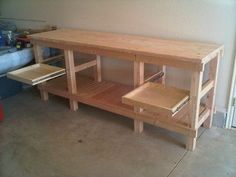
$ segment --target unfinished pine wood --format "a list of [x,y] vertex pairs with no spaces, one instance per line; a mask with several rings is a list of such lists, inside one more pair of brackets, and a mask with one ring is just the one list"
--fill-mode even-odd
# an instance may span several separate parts
[[[197,130],[197,128],[199,120],[200,102],[201,96],[200,98],[201,89],[202,91],[202,86],[203,72],[194,71],[193,73],[192,71],[191,81],[190,98],[190,107],[189,111],[191,123],[191,128],[195,130]],[[197,137],[187,137],[187,141],[186,146],[187,149],[192,151],[195,149],[196,145],[196,141]]]
[[7,73],[7,77],[30,85],[36,85],[41,83],[47,81],[65,74],[65,69],[59,67],[47,65],[45,64],[33,64],[35,65],[30,65],[30,66]]
[[[71,57],[65,57],[67,64],[67,86],[62,81],[55,84],[53,80],[46,84],[43,90],[58,95],[65,97],[70,99],[72,107],[76,107],[77,101],[132,118],[135,120],[135,126],[138,132],[143,131],[143,121],[170,130],[181,133],[187,136],[186,148],[190,150],[194,150],[196,143],[196,139],[199,127],[202,122],[207,125],[212,119],[207,119],[212,112],[214,106],[215,84],[215,79],[211,79],[214,83],[214,88],[211,88],[212,82],[202,87],[202,75],[206,63],[210,62],[218,55],[223,53],[223,46],[215,44],[209,44],[194,42],[166,40],[154,38],[138,36],[117,34],[77,30],[65,29],[44,33],[31,35],[30,37],[33,44],[66,50]],[[182,109],[169,109],[169,116],[164,112],[153,109],[151,113],[145,109],[141,109],[141,105],[136,105],[134,110],[132,106],[121,103],[121,97],[131,91],[132,87],[116,84],[109,86],[110,82],[105,84],[104,80],[100,82],[99,76],[101,72],[100,60],[100,56],[105,56],[113,58],[128,60],[134,62],[134,89],[144,83],[144,63],[154,64],[162,67],[163,72],[166,73],[166,66],[176,67],[189,70],[193,73],[191,81],[190,98],[189,102],[183,105]],[[79,84],[79,88],[76,88],[76,81],[74,64],[67,58],[73,58],[72,51],[77,51],[95,55],[97,63],[95,67],[95,79],[99,82],[92,82],[84,81]],[[200,104],[200,98],[207,93],[209,97],[206,105],[203,110]],[[161,82],[165,85],[165,76]],[[62,78],[57,78],[56,81]]]
[[42,61],[42,63],[49,63],[53,61],[54,62],[64,60],[64,55],[60,54],[62,55],[59,55],[47,58]]
[[[66,50],[64,51],[66,67],[67,75],[67,79],[68,91],[72,96],[72,94],[76,94],[77,92],[75,69],[74,56],[73,51],[71,50]],[[78,105],[77,101],[76,101],[72,98],[70,98],[70,108],[72,111],[76,111],[78,109]]]
[[86,104],[90,105],[112,112],[125,116],[129,117],[134,118],[135,113],[134,115],[133,107],[122,103],[121,100],[122,95],[123,95],[129,92],[133,89],[133,86],[129,86],[108,81],[95,82],[93,78],[89,78],[78,74],[76,78],[77,89],[77,93],[71,96],[68,90],[66,82],[67,78],[64,76],[54,79],[47,83],[46,89],[48,92],[62,97],[69,98],[73,97],[73,99]]
[[[33,46],[35,59],[36,63],[42,63],[44,61],[43,56],[43,50],[42,46],[41,46],[37,44],[36,44]],[[42,89],[40,91],[41,99],[45,101],[47,101],[49,98],[49,96],[47,92]],[[39,84],[38,88],[41,87],[43,87],[46,83],[47,82],[42,82],[44,83]]]
[[144,83],[158,80],[161,80],[163,84],[163,82],[164,72],[162,71],[160,71],[158,72],[146,77],[144,81]]
[[189,91],[179,89],[172,87],[165,86],[161,84],[149,82],[145,84],[132,91],[126,95],[122,97],[122,102],[131,105],[138,106],[147,110],[155,112],[160,112],[164,113],[169,116],[172,117],[173,114],[181,108],[181,106],[187,102],[189,98]]
[[144,63],[142,62],[134,62],[134,88],[135,88],[139,87],[143,82],[144,84]]
[[96,64],[94,72],[95,72],[95,79],[97,82],[101,82],[102,78],[101,73],[101,56],[97,55],[96,58]]
[[166,83],[166,66],[164,66],[166,65],[162,66],[162,70],[163,74],[162,79],[162,84],[165,85]]
[[175,116],[175,118],[169,118],[164,115],[160,113],[156,113],[150,112],[145,110],[136,115],[136,119],[139,119],[145,122],[153,125],[156,126],[167,129],[168,130],[180,133],[190,137],[195,137],[197,132],[189,127],[188,124],[186,116],[187,116],[186,112],[182,112],[184,109],[183,110],[182,108],[180,116]]
[[[79,102],[93,106],[108,111],[128,117],[141,122],[145,122],[159,127],[165,128],[168,130],[177,132],[188,136],[195,137],[196,131],[190,128],[189,118],[188,113],[189,109],[187,105],[182,109],[180,110],[179,114],[169,119],[163,114],[144,111],[142,111],[138,114],[134,111],[133,107],[122,103],[121,97],[126,94],[133,90],[133,87],[128,85],[120,84],[109,81],[105,81],[97,82],[90,78],[83,76],[77,75],[76,79],[77,87],[77,93],[73,95],[73,99]],[[68,98],[72,98],[68,91],[66,82],[66,78],[67,77],[63,76],[52,80],[48,82],[45,88],[49,93],[57,95],[63,97]],[[202,106],[201,113],[204,109]]]
[[214,59],[210,61],[209,66],[209,78],[212,80],[214,80],[214,88],[208,93],[207,100],[207,104],[206,102],[207,107],[211,110],[210,114],[208,118],[204,123],[203,126],[207,128],[211,128],[212,127],[212,123],[213,117],[215,106],[215,97],[217,82],[218,71],[219,63],[221,55],[219,52],[218,54]]
[[[134,88],[135,88],[139,86],[144,83],[144,63],[142,62],[136,62],[135,60],[134,65]],[[142,133],[143,131],[143,121],[135,119],[134,122],[134,131],[137,133]],[[139,106],[134,105],[134,111],[135,113],[139,113],[143,111],[142,108],[138,107]]]
[[214,80],[209,79],[206,83],[203,84],[201,93],[200,94],[200,98],[204,97],[213,87],[214,89]]
[[29,36],[33,43],[36,41],[46,43],[56,44],[58,48],[68,48],[76,50],[79,46],[97,49],[103,49],[126,53],[128,52],[137,55],[151,56],[152,57],[161,58],[165,57],[169,58],[176,59],[176,61],[183,61],[193,63],[203,63],[208,60],[209,57],[215,54],[224,47],[216,44],[208,44],[196,42],[166,40],[148,37],[110,33],[97,32],[91,31],[86,31],[75,29],[61,29],[48,32],[34,34]]
[[206,119],[210,116],[211,110],[208,108],[207,108],[203,111],[205,112],[200,113],[199,118],[199,120],[197,128],[199,128],[203,123],[203,121],[204,123]]
[[76,72],[77,72],[87,69],[91,67],[93,67],[97,65],[97,61],[95,60],[93,60],[79,65],[77,67],[76,65],[74,69],[75,71]]

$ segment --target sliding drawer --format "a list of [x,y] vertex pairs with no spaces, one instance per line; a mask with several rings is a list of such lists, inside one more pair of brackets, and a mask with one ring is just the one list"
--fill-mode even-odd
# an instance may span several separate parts
[[28,84],[32,85],[36,85],[38,84],[46,81],[60,76],[65,74],[65,69],[63,68],[58,67],[45,64],[35,64],[30,66],[10,72],[7,73],[7,77],[14,80],[22,82]]
[[189,98],[189,91],[184,90],[156,83],[148,82],[135,89],[122,97],[122,102],[125,104],[131,105],[133,106],[142,108],[148,111],[159,113],[163,113],[172,117],[175,113],[179,110],[188,102]]

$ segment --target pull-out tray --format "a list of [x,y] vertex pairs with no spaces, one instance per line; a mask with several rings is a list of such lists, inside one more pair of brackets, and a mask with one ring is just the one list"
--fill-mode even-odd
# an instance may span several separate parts
[[60,67],[52,66],[44,64],[35,64],[30,66],[10,72],[7,73],[7,77],[14,80],[22,82],[28,84],[32,85],[36,85],[38,84],[46,81],[60,76],[65,74],[65,69]]
[[148,82],[143,85],[135,89],[122,97],[122,102],[126,104],[145,109],[149,111],[160,113],[165,113],[168,115],[173,116],[177,111],[181,109],[181,107],[187,103],[189,99],[189,91],[184,90],[156,83]]

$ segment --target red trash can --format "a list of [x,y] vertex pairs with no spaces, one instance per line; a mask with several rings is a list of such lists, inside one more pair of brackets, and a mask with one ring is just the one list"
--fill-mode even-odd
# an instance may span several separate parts
[[4,117],[3,112],[3,107],[1,103],[0,106],[0,122],[3,121]]

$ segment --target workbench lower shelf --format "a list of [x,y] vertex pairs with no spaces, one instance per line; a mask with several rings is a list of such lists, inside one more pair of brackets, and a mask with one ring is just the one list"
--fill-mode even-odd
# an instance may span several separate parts
[[[151,113],[144,110],[142,113],[138,114],[134,112],[133,107],[122,103],[122,96],[128,93],[133,90],[133,86],[125,85],[112,82],[108,81],[96,82],[91,78],[83,76],[77,76],[77,94],[70,95],[67,88],[67,83],[66,78],[67,77],[63,76],[52,80],[46,83],[41,89],[50,93],[56,95],[66,98],[72,98],[77,101],[92,106],[111,112],[134,119],[138,119],[150,124],[176,132],[189,136],[196,137],[196,130],[190,129],[190,120],[188,116],[188,104],[180,111],[176,115],[171,118],[164,117],[156,113]],[[206,114],[207,110],[204,106],[201,106],[199,123],[205,121],[200,118],[206,119],[201,114]]]

